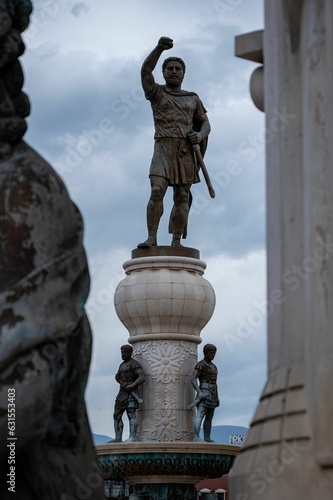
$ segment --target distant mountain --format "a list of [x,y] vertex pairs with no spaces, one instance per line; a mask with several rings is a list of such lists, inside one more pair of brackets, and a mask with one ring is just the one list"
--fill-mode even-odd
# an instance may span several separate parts
[[[248,429],[245,427],[240,426],[224,425],[220,425],[218,426],[213,426],[211,434],[211,437],[215,442],[223,444],[241,444],[241,436],[245,436]],[[93,438],[94,445],[105,444],[111,440],[112,438],[104,435],[92,434]],[[230,443],[230,439],[231,435],[233,437],[233,441],[234,442]]]
[[240,426],[226,425],[220,425],[218,426],[213,426],[212,428],[211,437],[215,442],[223,444],[241,444],[243,439],[242,438],[246,435],[248,428]]
[[92,434],[94,445],[105,444],[113,438],[103,435],[101,435],[92,433]]

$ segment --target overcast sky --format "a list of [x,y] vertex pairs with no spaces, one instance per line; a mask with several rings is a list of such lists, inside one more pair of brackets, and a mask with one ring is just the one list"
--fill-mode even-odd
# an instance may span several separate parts
[[[149,194],[148,171],[153,149],[153,126],[150,104],[144,98],[140,83],[140,65],[162,35],[174,39],[174,48],[163,54],[155,72],[155,80],[162,83],[161,64],[164,58],[172,55],[183,57],[187,67],[183,88],[197,92],[207,109],[212,128],[205,160],[217,197],[210,200],[204,181],[194,187],[186,246],[197,248],[207,265],[205,276],[215,289],[217,300],[214,316],[202,333],[203,342],[199,347],[199,359],[204,343],[214,343],[218,349],[215,361],[219,369],[219,386],[221,405],[216,412],[214,424],[249,425],[266,377],[266,321],[264,309],[266,291],[264,143],[264,116],[253,104],[249,94],[249,78],[256,64],[234,57],[234,39],[236,35],[263,28],[263,0],[170,0],[166,2],[150,0],[88,0],[80,2],[73,0],[37,0],[34,4],[30,27],[24,34],[27,50],[21,59],[25,74],[25,90],[30,96],[32,108],[26,140],[60,173],[74,202],[78,205],[85,221],[85,243],[91,274],[91,290],[87,308],[93,332],[93,355],[86,397],[91,426],[94,433],[114,436],[112,415],[114,402],[118,389],[114,376],[121,361],[119,347],[128,340],[128,333],[118,319],[113,306],[113,296],[116,285],[125,277],[122,266],[138,243],[146,238],[145,212]],[[171,244],[167,229],[172,190],[166,195],[165,214],[160,223],[159,245]]]

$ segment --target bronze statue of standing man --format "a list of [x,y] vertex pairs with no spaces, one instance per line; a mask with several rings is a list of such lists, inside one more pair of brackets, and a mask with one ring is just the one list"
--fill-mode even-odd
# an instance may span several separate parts
[[162,70],[166,85],[160,85],[156,83],[152,73],[163,51],[173,48],[173,41],[167,37],[161,37],[157,45],[144,61],[141,71],[142,84],[146,98],[150,101],[153,113],[155,129],[155,146],[149,174],[151,186],[151,193],[147,208],[147,219],[148,239],[137,247],[149,247],[157,245],[157,233],[160,220],[163,213],[163,200],[168,186],[172,186],[174,205],[170,216],[169,231],[172,235],[172,246],[182,246],[180,242],[181,237],[185,238],[187,234],[187,223],[191,197],[190,189],[192,184],[200,182],[198,174],[199,168],[193,146],[201,144],[203,153],[210,130],[210,126],[206,111],[198,95],[193,92],[188,92],[181,89],[185,73],[185,63],[181,58],[171,57],[165,60],[162,66]]
[[132,358],[132,346],[128,345],[121,346],[121,354],[123,361],[119,367],[118,371],[115,377],[120,386],[119,392],[116,398],[113,417],[114,419],[115,437],[114,441],[118,442],[122,441],[123,425],[122,415],[126,411],[129,421],[130,434],[127,442],[132,442],[136,440],[136,436],[138,424],[136,416],[136,411],[139,405],[142,401],[134,390],[143,383],[145,379],[141,364]]
[[203,427],[204,441],[209,442],[213,442],[210,435],[211,435],[212,422],[215,410],[219,405],[217,382],[218,370],[215,364],[212,362],[215,357],[217,349],[213,344],[206,344],[203,349],[204,359],[198,362],[194,369],[191,379],[191,383],[197,393],[197,399],[190,407],[197,403],[197,412],[193,422],[194,432],[194,441],[202,441],[199,435],[202,421],[204,420]]

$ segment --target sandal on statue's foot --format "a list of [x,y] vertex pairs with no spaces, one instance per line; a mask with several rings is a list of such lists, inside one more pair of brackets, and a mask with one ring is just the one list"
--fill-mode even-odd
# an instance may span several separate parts
[[199,437],[200,436],[194,435],[193,441],[196,442],[204,442],[204,440]]
[[143,242],[138,244],[137,247],[138,248],[142,248],[156,246],[157,244],[157,242],[156,237],[152,236],[149,236],[146,241]]
[[179,239],[173,239],[171,245],[171,246],[178,247],[183,247],[183,245],[181,244]]

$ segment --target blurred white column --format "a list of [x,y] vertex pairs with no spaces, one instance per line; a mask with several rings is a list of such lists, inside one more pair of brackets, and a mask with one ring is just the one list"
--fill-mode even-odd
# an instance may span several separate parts
[[266,126],[269,137],[266,147],[267,203],[267,252],[268,300],[273,296],[280,297],[280,304],[268,315],[268,378],[254,416],[241,453],[231,473],[231,499],[236,500],[265,499],[265,500],[317,498],[324,500],[332,499],[333,477],[333,435],[331,429],[333,414],[333,271],[332,267],[333,209],[333,63],[332,59],[333,3],[329,0],[265,0],[265,28],[263,49]]

